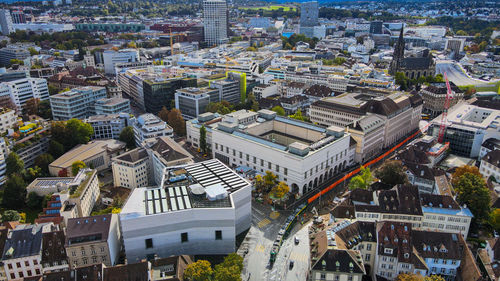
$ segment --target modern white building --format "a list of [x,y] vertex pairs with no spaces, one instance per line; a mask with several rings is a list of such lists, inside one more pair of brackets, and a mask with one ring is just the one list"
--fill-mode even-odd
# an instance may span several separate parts
[[120,63],[139,62],[139,51],[136,49],[122,49],[117,51],[111,50],[107,50],[103,52],[103,58],[105,74],[110,75],[116,75],[115,69],[115,65]]
[[124,128],[133,124],[134,118],[128,113],[122,113],[118,114],[100,115],[95,115],[91,116],[84,121],[91,125],[93,129],[93,134],[92,139],[119,139],[120,134]]
[[275,112],[267,110],[256,112],[241,110],[223,116],[223,120],[211,128],[211,149],[214,157],[231,167],[244,166],[249,167],[260,173],[271,171],[278,176],[278,180],[286,182],[290,186],[290,190],[295,193],[302,193],[317,186],[348,167],[354,164],[354,146],[351,147],[351,139],[349,134],[345,133],[343,128],[333,126],[326,128],[288,118],[277,116]]
[[50,96],[50,101],[53,118],[55,120],[68,120],[74,118],[83,119],[96,114],[96,101],[106,98],[106,87],[90,86],[83,87],[75,88],[62,93]]
[[178,89],[175,93],[175,107],[181,111],[182,115],[185,120],[189,120],[198,117],[198,115],[206,112],[206,108],[210,102],[219,102],[219,89],[201,88],[196,88],[190,87],[188,88]]
[[148,187],[152,181],[152,173],[150,157],[145,148],[137,148],[120,155],[112,159],[112,169],[114,186],[127,187],[125,188],[134,189],[140,187]]
[[15,31],[13,27],[12,16],[11,18],[10,10],[6,9],[1,9],[0,12],[0,26],[2,35],[8,35],[13,32]]
[[124,113],[130,113],[130,101],[129,99],[121,98],[104,98],[96,101],[94,105],[95,109],[95,114],[99,115],[118,114],[123,112]]
[[173,136],[173,129],[167,123],[163,121],[158,117],[150,113],[146,113],[138,117],[133,125],[134,133],[137,146],[140,146],[146,139],[153,138],[163,136]]
[[0,84],[0,96],[9,96],[18,109],[18,110],[22,110],[25,106],[27,101],[33,98],[41,100],[40,101],[49,99],[49,95],[47,81],[41,78],[26,78],[24,79],[20,79],[8,82],[4,82]]
[[209,46],[219,45],[228,42],[228,13],[227,4],[225,0],[204,0],[203,3],[203,12],[204,34],[205,42]]
[[236,251],[236,236],[249,228],[251,224],[251,185],[232,170],[216,159],[212,159],[204,162],[173,168],[165,172],[163,182],[159,187],[151,188],[136,188],[131,193],[119,216],[126,256],[129,263],[139,261],[145,258],[163,257],[185,254],[190,255],[205,254],[227,254]]
[[[490,109],[477,106],[462,102],[454,106],[448,110],[446,131],[444,137],[444,141],[450,143],[450,149],[456,154],[472,158],[477,158],[480,152],[482,143],[491,138],[496,139],[500,139],[500,109]],[[438,138],[441,121],[441,116],[430,122],[428,134]]]

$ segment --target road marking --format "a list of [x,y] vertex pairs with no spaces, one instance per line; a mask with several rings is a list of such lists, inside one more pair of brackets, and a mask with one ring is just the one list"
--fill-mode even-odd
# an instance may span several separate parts
[[270,220],[266,218],[266,219],[261,220],[258,224],[258,227],[261,228],[262,228],[270,223]]
[[271,215],[270,213],[269,217],[274,220],[278,218],[280,215],[280,213],[276,211],[275,212],[271,212]]
[[255,248],[255,251],[258,252],[264,253],[265,249],[265,246],[261,244],[257,244]]
[[305,254],[297,252],[292,252],[290,256],[290,260],[305,262],[309,261],[308,260],[308,258],[307,254]]

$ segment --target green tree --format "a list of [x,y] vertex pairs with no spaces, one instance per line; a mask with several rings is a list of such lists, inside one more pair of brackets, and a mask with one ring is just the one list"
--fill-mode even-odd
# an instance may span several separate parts
[[34,166],[22,171],[23,179],[24,177],[25,182],[31,182],[35,179],[42,176],[42,169],[38,166]]
[[175,108],[174,108],[169,112],[168,117],[169,123],[168,123],[173,129],[175,133],[179,136],[184,136],[186,132],[185,122],[179,110]]
[[49,144],[48,153],[55,159],[59,157],[64,154],[64,146],[60,143],[54,140],[51,140]]
[[80,170],[87,167],[85,163],[82,161],[74,161],[76,162],[72,163],[72,175],[75,176],[77,175]]
[[399,184],[403,184],[408,182],[406,174],[404,171],[403,166],[401,162],[396,160],[390,161],[385,161],[381,167],[375,171],[375,176],[380,179],[384,183],[393,186]]
[[31,56],[37,55],[40,53],[33,47],[29,47],[28,50],[29,51]]
[[25,203],[26,193],[26,186],[24,181],[20,174],[14,173],[9,176],[5,184],[3,199],[3,203],[2,201],[4,207],[14,209],[18,209],[23,207]]
[[204,125],[203,124],[200,128],[200,148],[203,154],[206,154],[207,152],[207,148],[206,133],[207,133],[206,129]]
[[402,72],[397,72],[395,75],[395,83],[400,86],[400,89],[403,90],[403,91],[408,89],[408,79],[404,73]]
[[278,185],[273,186],[270,192],[273,198],[280,199],[284,197],[290,190],[289,186],[284,182],[282,181],[277,184]]
[[125,143],[126,143],[126,146],[128,149],[132,149],[136,147],[134,132],[132,127],[130,126],[126,126],[121,132],[119,136],[119,140]]
[[24,168],[24,163],[20,158],[15,152],[11,152],[8,156],[6,160],[6,175],[9,176],[15,173],[17,173],[21,172]]
[[269,189],[276,185],[277,181],[277,177],[274,173],[270,171],[266,171],[264,177],[263,175],[264,185],[267,189]]
[[212,102],[207,105],[206,110],[207,112],[218,113],[223,115],[227,114],[231,112],[231,105],[226,101],[222,101],[216,103]]
[[53,116],[52,115],[50,104],[50,101],[46,100],[43,100],[39,102],[38,107],[38,116],[39,116],[45,119],[49,119]]
[[349,187],[350,190],[358,189],[359,188],[364,189],[368,189],[373,181],[373,177],[369,167],[364,168],[366,167],[361,166],[361,170],[359,174],[355,176],[350,180]]
[[24,65],[24,62],[22,60],[16,59],[11,59],[10,62],[11,65],[17,64],[18,65]]
[[490,211],[490,200],[489,191],[483,178],[482,177],[472,173],[467,172],[461,176],[454,186],[455,191],[457,195],[457,201],[461,204],[466,204],[471,211],[474,216],[474,220],[478,222],[482,222],[488,219]]
[[35,165],[41,168],[41,172],[45,175],[49,175],[49,169],[48,169],[50,162],[51,164],[54,160],[54,157],[50,154],[46,153],[44,153],[35,158]]
[[71,148],[79,144],[85,144],[89,142],[91,137],[93,133],[93,129],[91,125],[87,123],[85,123],[78,119],[73,118],[73,119],[68,120],[66,123],[66,136],[71,136],[72,144]]
[[291,118],[296,119],[302,121],[306,120],[305,119],[302,114],[300,107],[295,113],[295,114],[288,116]]
[[210,281],[213,274],[213,270],[212,270],[210,262],[205,260],[199,260],[187,266],[184,272],[184,277],[186,280],[193,281]]
[[223,262],[215,266],[214,273],[214,279],[217,281],[241,281],[241,272],[243,268],[243,258],[235,253],[232,253],[225,257]]
[[276,106],[271,109],[271,110],[277,113],[277,115],[281,116],[285,116],[285,110],[280,106]]
[[461,178],[461,176],[465,174],[466,173],[470,173],[480,176],[478,177],[482,177],[482,175],[480,172],[478,167],[474,166],[466,165],[462,165],[464,166],[457,167],[452,175],[451,180],[452,185],[454,186],[458,183]]
[[458,30],[456,33],[456,35],[463,36],[467,36],[468,35],[467,32],[466,32],[463,30]]
[[168,123],[168,116],[169,112],[167,108],[164,105],[160,111],[159,110],[158,116],[162,121],[163,119],[163,121]]
[[490,217],[490,223],[494,230],[498,232],[500,232],[500,209],[498,208],[497,208],[491,212]]
[[2,221],[6,222],[15,221],[19,221],[21,218],[20,214],[17,211],[13,210],[7,210],[3,212],[2,217]]
[[28,195],[27,202],[27,206],[32,209],[38,209],[42,207],[42,202],[44,201],[44,197],[39,196],[34,192],[30,192]]

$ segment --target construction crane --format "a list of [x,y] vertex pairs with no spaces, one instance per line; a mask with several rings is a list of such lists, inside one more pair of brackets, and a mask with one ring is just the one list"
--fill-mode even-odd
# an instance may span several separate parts
[[445,71],[444,76],[445,79],[447,90],[444,105],[444,110],[441,117],[441,122],[438,137],[438,142],[443,144],[444,140],[444,135],[446,130],[447,122],[447,114],[451,99],[453,98],[452,95],[453,95],[451,89],[447,75]]

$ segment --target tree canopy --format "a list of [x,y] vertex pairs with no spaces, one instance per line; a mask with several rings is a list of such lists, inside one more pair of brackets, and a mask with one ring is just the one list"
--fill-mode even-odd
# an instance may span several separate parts
[[285,116],[285,110],[280,106],[276,106],[271,109],[271,110],[277,113],[277,115],[281,116]]
[[205,260],[200,260],[188,265],[185,270],[184,273],[184,277],[186,280],[195,281],[210,281],[213,274],[213,270],[212,270],[210,262],[209,262]]
[[462,175],[466,174],[464,173],[469,173],[477,175],[482,178],[482,174],[479,172],[479,168],[474,166],[466,165],[465,165],[455,169],[454,173],[452,175],[451,181],[453,186],[455,186],[459,181]]
[[75,118],[67,121],[58,121],[52,122],[51,131],[52,135],[52,139],[63,145],[65,147],[65,151],[67,151],[79,144],[85,144],[89,142],[91,137],[93,134],[93,129],[91,125],[80,120]]
[[26,185],[21,175],[17,173],[12,173],[8,178],[5,184],[3,199],[3,206],[7,208],[16,209],[21,208],[25,205],[26,191]]
[[125,143],[127,148],[130,149],[132,149],[136,147],[134,132],[132,127],[130,126],[126,126],[121,132],[119,136],[119,140]]
[[393,160],[389,161],[385,161],[382,166],[375,171],[375,176],[381,180],[381,182],[392,186],[399,184],[407,183],[408,180],[406,174],[403,169],[403,166],[401,162],[402,161]]
[[85,163],[83,161],[79,161],[79,160],[72,163],[72,175],[75,176],[77,175],[80,170],[87,167]]
[[199,139],[200,144],[200,148],[203,154],[207,153],[208,148],[207,146],[206,133],[207,133],[206,129],[204,125],[203,124],[200,128],[200,141]]
[[24,171],[24,162],[20,158],[17,153],[13,152],[12,152],[7,156],[6,163],[6,175],[8,176],[13,174],[14,173],[20,173],[23,169]]
[[352,190],[360,188],[363,189],[368,189],[372,183],[373,181],[373,177],[369,167],[364,168],[366,167],[361,166],[361,170],[359,174],[351,178],[349,185],[349,189]]
[[7,210],[3,212],[2,217],[2,221],[6,222],[15,221],[19,221],[21,218],[20,214],[15,210]]
[[466,174],[461,175],[457,182],[455,183],[454,188],[457,195],[457,201],[461,204],[466,204],[471,211],[474,216],[474,220],[481,222],[489,218],[490,208],[491,205],[489,191],[483,178],[475,174],[468,172],[464,173]]

